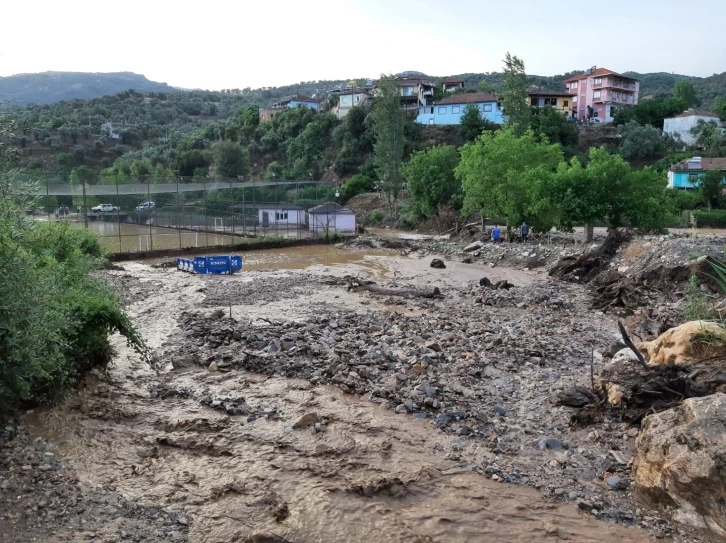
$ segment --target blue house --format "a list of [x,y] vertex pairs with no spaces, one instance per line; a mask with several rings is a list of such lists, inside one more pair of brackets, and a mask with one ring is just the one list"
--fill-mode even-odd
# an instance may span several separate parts
[[428,125],[459,125],[465,108],[470,105],[476,106],[479,110],[482,118],[500,125],[504,122],[502,109],[499,103],[499,98],[496,94],[476,92],[477,93],[461,93],[445,97],[433,105],[420,107],[416,122]]
[[310,108],[317,112],[320,112],[320,103],[317,98],[302,94],[296,94],[284,98],[273,104],[272,108],[293,108],[301,105]]
[[680,189],[692,189],[696,188],[700,177],[708,171],[716,170],[722,172],[722,180],[726,185],[726,158],[708,158],[694,157],[672,165],[668,172],[668,187]]

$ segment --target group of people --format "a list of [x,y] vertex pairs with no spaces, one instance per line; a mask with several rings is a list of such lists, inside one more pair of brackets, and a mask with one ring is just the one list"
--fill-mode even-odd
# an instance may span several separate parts
[[61,206],[63,207],[56,208],[54,214],[56,219],[60,217],[65,217],[69,215],[69,208],[66,206]]
[[[527,241],[530,229],[529,225],[525,222],[523,222],[519,229],[520,237],[523,243],[526,243]],[[502,239],[502,233],[498,225],[495,226],[491,233],[491,238],[493,243],[501,243]]]

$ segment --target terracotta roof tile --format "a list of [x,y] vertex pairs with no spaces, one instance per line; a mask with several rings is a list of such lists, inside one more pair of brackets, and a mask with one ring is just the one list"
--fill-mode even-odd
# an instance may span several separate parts
[[564,81],[565,83],[577,81],[591,77],[595,77],[607,75],[614,75],[626,79],[630,79],[636,81],[638,80],[621,74],[617,72],[604,68],[597,68],[597,69],[588,74],[586,73],[575,76],[569,78]]
[[[726,170],[726,158],[713,158],[701,157],[701,170],[707,171],[710,170]],[[673,171],[688,171],[688,161],[694,158],[690,158],[673,165],[670,169]],[[699,171],[693,169],[690,171]]]

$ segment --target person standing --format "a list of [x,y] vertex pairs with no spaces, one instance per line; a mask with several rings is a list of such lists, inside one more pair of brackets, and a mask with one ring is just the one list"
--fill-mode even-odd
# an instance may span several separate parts
[[523,243],[526,243],[528,238],[529,231],[529,227],[526,222],[523,222],[521,226],[520,227],[520,232],[521,238]]
[[492,241],[496,244],[501,242],[501,231],[498,226],[499,225],[495,225],[495,227],[492,231],[491,236]]

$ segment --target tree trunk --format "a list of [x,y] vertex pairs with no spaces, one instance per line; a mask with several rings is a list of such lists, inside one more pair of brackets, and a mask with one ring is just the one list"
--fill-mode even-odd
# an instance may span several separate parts
[[589,224],[585,224],[585,243],[589,243],[592,242],[594,235],[594,225],[591,223],[587,223]]
[[431,290],[421,290],[415,289],[399,290],[382,287],[374,284],[363,284],[365,283],[354,282],[349,285],[349,289],[355,289],[359,288],[378,294],[390,296],[412,297],[433,298],[442,297],[440,290],[436,286]]

